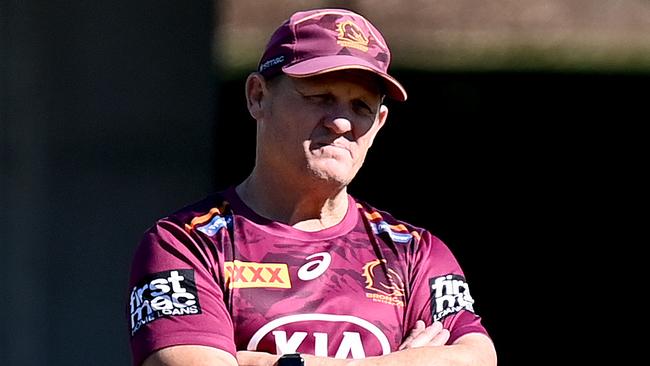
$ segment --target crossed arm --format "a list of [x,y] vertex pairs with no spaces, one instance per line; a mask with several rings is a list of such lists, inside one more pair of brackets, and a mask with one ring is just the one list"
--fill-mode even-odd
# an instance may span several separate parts
[[[449,333],[438,321],[426,328],[423,321],[418,321],[415,327],[396,352],[381,356],[377,356],[360,359],[340,359],[303,355],[306,366],[383,366],[408,364],[410,366],[470,366],[493,366],[497,365],[495,349],[491,341],[487,336],[477,333],[472,333],[461,336],[452,345],[444,346],[449,337]],[[157,351],[145,360],[142,366],[175,366],[179,365],[200,366],[274,366],[280,356],[264,352],[238,351],[236,360],[230,353],[211,347],[186,345],[170,347]]]

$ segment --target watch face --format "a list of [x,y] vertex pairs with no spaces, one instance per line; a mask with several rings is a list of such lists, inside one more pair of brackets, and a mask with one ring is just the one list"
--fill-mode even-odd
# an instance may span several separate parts
[[304,366],[304,361],[300,354],[286,354],[282,356],[281,356],[277,364],[279,366]]

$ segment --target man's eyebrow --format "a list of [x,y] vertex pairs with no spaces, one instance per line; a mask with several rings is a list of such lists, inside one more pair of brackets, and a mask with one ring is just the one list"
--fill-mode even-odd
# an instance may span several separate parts
[[379,106],[382,105],[385,97],[385,94],[379,94],[379,98],[375,98],[375,96],[360,97],[356,99],[359,99],[370,105],[375,105]]

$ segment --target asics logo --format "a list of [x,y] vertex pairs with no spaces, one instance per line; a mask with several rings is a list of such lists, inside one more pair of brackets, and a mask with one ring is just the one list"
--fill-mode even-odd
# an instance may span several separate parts
[[311,255],[305,258],[306,260],[315,259],[311,261],[304,264],[298,271],[298,276],[300,280],[307,281],[312,280],[320,276],[328,269],[330,265],[332,260],[331,255],[327,252],[319,252]]

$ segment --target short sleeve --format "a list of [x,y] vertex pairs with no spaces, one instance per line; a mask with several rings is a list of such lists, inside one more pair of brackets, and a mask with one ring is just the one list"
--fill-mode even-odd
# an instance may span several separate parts
[[214,266],[218,266],[218,250],[198,241],[179,225],[170,221],[161,220],[145,234],[133,257],[129,286],[127,309],[130,339],[134,365],[139,365],[154,351],[176,345],[198,345],[214,347],[228,352],[235,356],[236,352],[233,337],[233,324],[225,303],[220,279]]
[[470,293],[469,285],[456,259],[446,245],[441,240],[425,231],[414,246],[411,258],[411,274],[409,284],[409,296],[406,313],[406,324],[408,329],[412,329],[416,321],[422,319],[428,325],[435,321],[441,321],[445,329],[450,331],[449,345],[462,335],[476,332],[488,335],[481,323],[481,318],[475,313],[474,300]]

